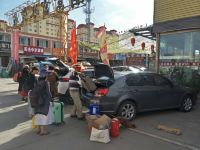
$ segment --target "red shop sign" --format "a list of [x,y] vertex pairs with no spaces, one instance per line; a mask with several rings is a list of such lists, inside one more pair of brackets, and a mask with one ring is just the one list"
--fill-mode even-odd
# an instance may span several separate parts
[[174,63],[170,62],[161,62],[160,65],[163,66],[176,66],[183,67],[196,66],[200,66],[200,62],[178,62]]
[[28,55],[43,55],[44,53],[44,48],[33,46],[24,46],[24,48],[23,49],[25,54]]

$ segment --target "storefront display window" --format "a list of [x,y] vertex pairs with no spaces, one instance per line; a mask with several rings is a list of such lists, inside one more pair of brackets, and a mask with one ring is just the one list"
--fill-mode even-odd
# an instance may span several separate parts
[[186,32],[170,34],[165,35],[161,35],[160,42],[160,58],[163,59],[169,60],[174,59],[179,60],[179,59],[183,60],[182,59],[190,61],[195,61],[200,60],[200,31],[196,31],[192,32]]
[[175,32],[171,34],[164,34],[160,36],[160,72],[166,76],[170,79],[178,83],[183,85],[194,86],[199,89],[200,89],[200,30],[196,31],[184,32]]

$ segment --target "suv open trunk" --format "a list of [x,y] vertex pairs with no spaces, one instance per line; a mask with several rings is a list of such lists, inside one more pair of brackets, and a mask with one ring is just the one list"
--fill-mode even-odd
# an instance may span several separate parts
[[93,79],[89,78],[91,77],[85,76],[80,75],[82,81],[82,85],[81,96],[84,101],[84,98],[89,99],[93,99],[95,95],[96,91],[98,91],[100,89],[108,89],[114,82],[114,76],[112,68],[111,69],[108,65],[102,64],[98,64],[94,65],[94,77]]

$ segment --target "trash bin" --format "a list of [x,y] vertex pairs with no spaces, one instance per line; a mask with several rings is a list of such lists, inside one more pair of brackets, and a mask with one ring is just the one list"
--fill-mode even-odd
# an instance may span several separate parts
[[2,77],[2,69],[4,68],[0,67],[0,77]]
[[7,68],[3,68],[1,71],[1,77],[4,78],[9,78],[9,72],[5,69]]

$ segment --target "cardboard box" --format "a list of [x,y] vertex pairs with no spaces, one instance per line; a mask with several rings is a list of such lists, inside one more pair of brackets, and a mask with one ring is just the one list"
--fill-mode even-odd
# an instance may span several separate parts
[[110,128],[111,120],[111,118],[106,115],[104,115],[99,118],[95,120],[94,119],[94,124],[98,127],[96,128],[100,130],[109,129]]
[[86,114],[85,118],[86,118],[88,126],[88,129],[90,133],[92,128],[93,127],[100,130],[109,129],[110,127],[111,122],[111,118],[110,118],[106,115],[101,116],[99,115],[92,115]]

